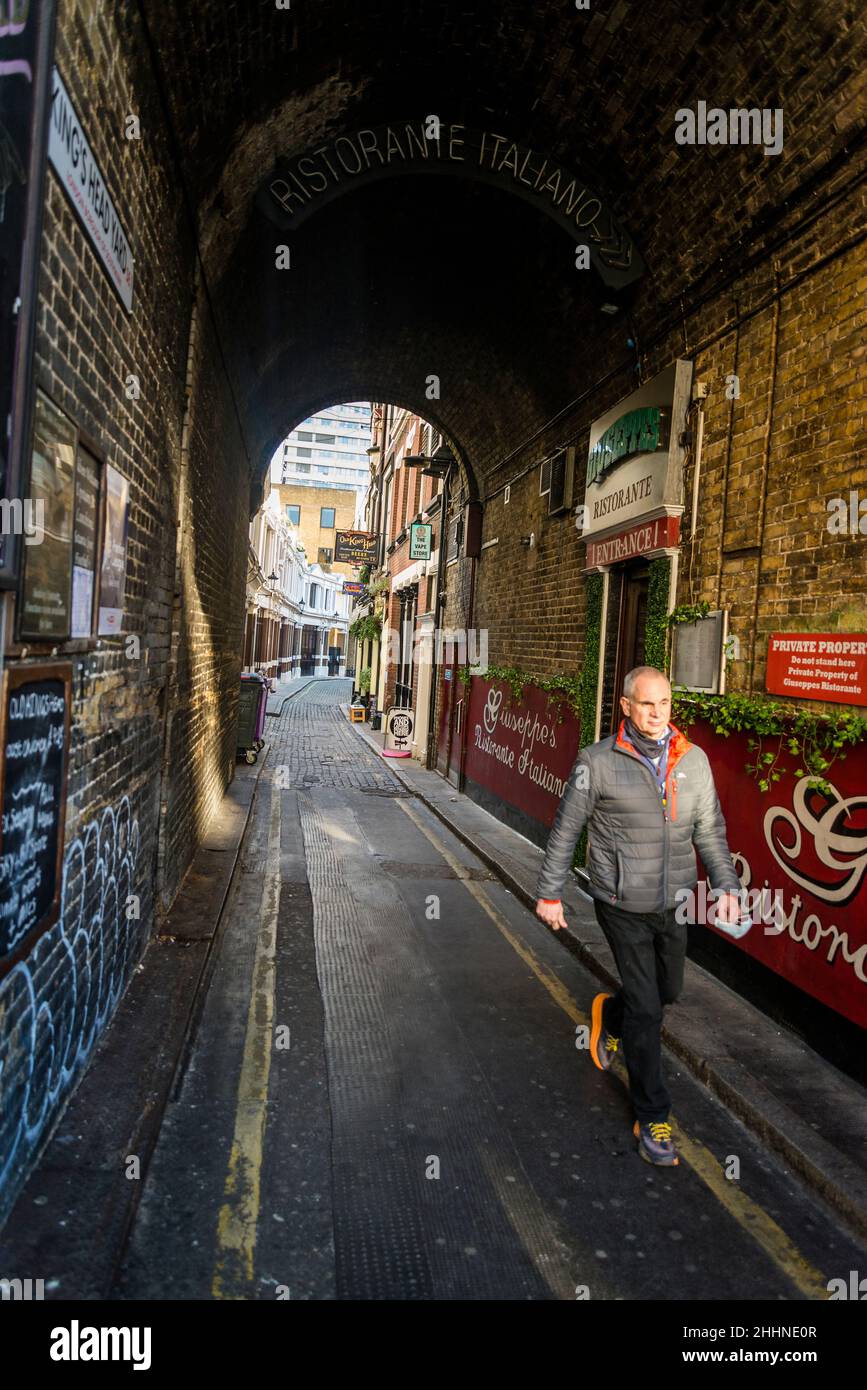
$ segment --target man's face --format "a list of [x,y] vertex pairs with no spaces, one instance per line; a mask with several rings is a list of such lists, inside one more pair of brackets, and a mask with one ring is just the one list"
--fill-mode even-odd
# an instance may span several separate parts
[[640,732],[650,737],[661,738],[669,722],[671,710],[671,692],[669,683],[664,677],[639,677],[635,684],[632,699],[621,697],[621,708]]

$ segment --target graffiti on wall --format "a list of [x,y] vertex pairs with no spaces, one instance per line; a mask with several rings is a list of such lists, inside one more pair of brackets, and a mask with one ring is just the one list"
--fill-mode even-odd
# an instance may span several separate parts
[[140,841],[138,822],[132,815],[128,796],[112,807],[106,807],[67,848],[64,858],[60,917],[53,927],[39,940],[31,953],[0,980],[0,1224],[4,1219],[44,1135],[76,1081],[117,1004],[140,953],[142,924],[133,894]]

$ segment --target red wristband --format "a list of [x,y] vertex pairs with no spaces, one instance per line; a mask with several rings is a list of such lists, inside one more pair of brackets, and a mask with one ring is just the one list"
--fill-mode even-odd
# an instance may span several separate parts
[[552,905],[559,904],[562,900],[558,899],[554,900],[546,899],[539,900],[545,903]]

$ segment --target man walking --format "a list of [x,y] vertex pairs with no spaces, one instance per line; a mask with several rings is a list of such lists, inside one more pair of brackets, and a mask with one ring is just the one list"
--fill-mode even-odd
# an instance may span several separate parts
[[587,867],[596,916],[613,953],[622,984],[616,995],[600,993],[593,1000],[590,1050],[595,1066],[607,1071],[622,1041],[641,1157],[666,1167],[679,1163],[669,1122],[670,1100],[661,1071],[661,1030],[663,1007],[677,998],[682,987],[687,933],[686,922],[676,922],[676,904],[698,884],[694,845],[700,853],[713,890],[723,894],[715,907],[718,921],[738,922],[740,888],[707,755],[670,724],[671,687],[663,671],[642,665],[626,675],[621,705],[624,717],[617,733],[579,751],[549,837],[537,887],[536,914],[556,931],[566,926],[560,894],[571,868],[575,845],[585,825],[588,831]]

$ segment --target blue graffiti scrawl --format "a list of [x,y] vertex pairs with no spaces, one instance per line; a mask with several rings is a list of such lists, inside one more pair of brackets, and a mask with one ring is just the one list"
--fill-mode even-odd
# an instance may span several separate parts
[[138,821],[133,818],[128,796],[113,807],[106,807],[65,850],[60,919],[40,938],[29,955],[0,980],[0,1224],[4,1221],[43,1138],[72,1090],[99,1037],[111,1017],[141,950],[142,925],[132,896],[140,844]]

